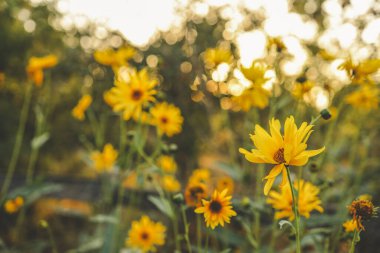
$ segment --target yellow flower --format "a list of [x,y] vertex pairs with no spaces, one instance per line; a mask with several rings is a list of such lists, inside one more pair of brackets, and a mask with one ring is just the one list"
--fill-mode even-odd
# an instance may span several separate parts
[[272,38],[268,38],[268,43],[267,48],[270,49],[273,47],[271,46],[275,47],[276,51],[279,53],[280,53],[286,50],[287,48],[286,46],[281,39],[282,38],[274,37]]
[[193,171],[192,174],[189,179],[189,183],[192,184],[194,183],[195,184],[201,183],[208,184],[210,180],[210,175],[211,177],[210,171],[207,169],[200,168]]
[[218,47],[220,48],[208,48],[204,53],[203,59],[205,64],[205,67],[209,69],[213,69],[217,67],[219,64],[224,63],[230,64],[233,60],[233,57],[230,51],[226,49]]
[[176,172],[177,168],[177,164],[172,156],[165,155],[161,155],[157,160],[157,165],[162,171],[166,173],[173,174]]
[[20,210],[20,209],[24,204],[24,198],[20,196],[15,197],[17,198],[7,200],[4,205],[4,208],[7,213],[11,214],[15,213]]
[[317,155],[324,151],[324,147],[317,150],[306,150],[307,146],[306,142],[312,132],[313,125],[309,125],[304,121],[298,129],[294,121],[294,117],[292,115],[286,119],[284,127],[284,135],[281,134],[280,130],[281,126],[280,121],[273,118],[269,123],[270,130],[270,134],[264,130],[261,126],[256,125],[254,134],[250,136],[256,148],[250,151],[240,148],[239,152],[245,155],[245,158],[252,163],[263,163],[276,164],[264,179],[267,181],[264,187],[264,194],[267,195],[273,184],[277,176],[282,172],[282,181],[281,186],[285,185],[287,182],[286,166],[292,165],[295,166],[303,166],[308,162],[309,158]]
[[310,91],[315,85],[314,82],[310,81],[311,80],[307,80],[304,82],[296,82],[294,85],[292,93],[295,98],[299,99],[303,99],[304,95]]
[[79,101],[77,105],[72,109],[72,116],[81,121],[84,119],[84,114],[85,112],[91,104],[92,102],[92,97],[89,95],[84,95]]
[[245,78],[251,81],[254,87],[262,86],[263,84],[269,80],[269,78],[265,77],[265,73],[267,72],[268,68],[268,66],[263,62],[259,60],[254,60],[256,61],[253,61],[250,67],[246,68],[242,66],[240,69],[243,74]]
[[115,72],[119,67],[128,65],[128,60],[129,60],[136,54],[136,50],[134,48],[127,46],[126,46],[118,49],[119,50],[108,49],[95,51],[94,56],[95,60],[101,64],[109,66],[111,66]]
[[207,186],[203,183],[189,183],[186,188],[185,191],[185,201],[188,206],[198,206],[201,204],[201,200],[207,197],[208,195],[208,191]]
[[130,79],[128,82],[120,81],[115,81],[115,86],[110,91],[105,93],[106,100],[115,112],[122,112],[124,120],[128,120],[132,118],[138,121],[142,113],[142,109],[148,106],[150,102],[154,102],[155,100],[154,95],[158,92],[154,89],[157,84],[157,79],[149,77],[148,73],[146,69],[142,69],[141,71],[132,70],[130,74]]
[[175,192],[179,192],[181,188],[181,184],[179,182],[174,176],[170,175],[166,175],[162,177],[162,184],[163,188],[165,191],[174,193]]
[[225,176],[218,178],[216,184],[216,189],[220,192],[224,190],[225,189],[227,189],[227,194],[233,194],[234,190],[234,182],[232,178],[228,176]]
[[31,57],[26,68],[26,71],[29,77],[35,84],[38,87],[42,85],[44,75],[43,70],[43,69],[50,68],[54,67],[58,62],[57,56],[53,55],[48,55],[44,57]]
[[[308,182],[302,180],[294,182],[293,184],[298,193],[298,208],[299,214],[309,219],[311,211],[316,210],[322,213],[323,209],[321,206],[321,201],[318,196],[320,189],[316,186]],[[289,183],[280,188],[280,192],[272,191],[269,192],[269,196],[267,200],[267,203],[272,205],[274,209],[277,210],[275,214],[275,219],[281,219],[287,217],[291,220],[294,220],[295,217],[292,208],[292,204],[293,202]]]
[[369,110],[378,108],[379,99],[378,97],[379,93],[379,89],[373,86],[371,86],[365,85],[367,86],[363,86],[358,90],[353,92],[345,97],[346,102],[354,107],[365,110],[369,111]]
[[213,229],[220,224],[222,226],[224,226],[224,223],[230,223],[230,217],[238,215],[234,212],[236,211],[232,210],[231,200],[232,196],[226,196],[227,192],[227,188],[221,192],[215,190],[212,197],[210,201],[202,199],[202,206],[195,209],[195,213],[203,213],[205,218],[206,226]]
[[355,230],[359,230],[359,229],[355,220],[347,220],[347,221],[343,223],[343,227],[345,228],[345,232],[354,232]]
[[350,78],[354,84],[374,84],[374,82],[370,76],[370,75],[375,73],[376,72],[380,69],[380,59],[369,59],[364,61],[357,64],[354,64],[351,58],[348,58],[345,62],[341,64],[338,68],[342,70],[345,70],[347,74]]
[[163,103],[158,103],[150,109],[150,113],[152,117],[151,124],[157,127],[158,133],[161,135],[165,134],[170,137],[181,132],[182,130],[183,116],[182,118],[180,109],[173,105],[165,102],[161,102]]
[[246,112],[250,110],[252,107],[256,107],[262,109],[263,109],[268,106],[269,102],[270,92],[260,87],[254,87],[256,88],[251,88],[244,90],[242,94],[238,96],[233,96],[231,99],[232,103],[239,107],[242,110]]
[[128,237],[126,241],[127,246],[141,250],[143,252],[156,251],[156,246],[160,246],[164,245],[165,241],[165,235],[166,227],[159,222],[152,221],[149,217],[144,215],[139,221],[133,221],[132,226],[128,233]]
[[363,227],[362,221],[367,221],[376,216],[377,214],[378,208],[377,206],[376,208],[370,200],[362,199],[355,199],[348,207],[349,212],[355,222],[357,226],[358,230],[365,230],[364,225]]
[[106,144],[103,149],[103,152],[96,151],[91,154],[91,159],[93,160],[95,169],[99,172],[106,172],[111,170],[114,165],[116,161],[118,156],[118,152],[115,150],[111,144]]

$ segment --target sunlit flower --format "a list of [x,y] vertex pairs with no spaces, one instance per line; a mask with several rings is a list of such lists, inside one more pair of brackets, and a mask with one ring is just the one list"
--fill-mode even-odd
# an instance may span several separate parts
[[222,176],[224,177],[219,177],[216,182],[216,190],[218,190],[220,192],[224,190],[225,189],[227,189],[227,194],[233,194],[234,190],[234,181],[231,177],[227,176]]
[[321,58],[327,61],[331,61],[336,59],[336,56],[332,54],[326,50],[324,49],[320,49],[320,51],[318,53]]
[[267,48],[270,49],[273,47],[275,48],[278,53],[280,53],[286,50],[287,48],[285,44],[283,42],[281,38],[277,37],[271,37],[273,38],[268,38],[268,41]]
[[7,213],[12,214],[18,212],[24,204],[24,198],[21,196],[17,196],[17,197],[13,199],[7,199],[9,200],[5,201],[4,208]]
[[115,150],[111,144],[106,144],[103,149],[103,152],[96,151],[91,154],[91,159],[93,160],[95,169],[99,172],[107,172],[111,170],[114,165],[116,161],[118,156],[118,152]]
[[295,166],[303,166],[308,162],[309,158],[317,155],[324,151],[324,147],[317,150],[306,150],[307,146],[306,142],[312,132],[313,125],[303,122],[298,129],[294,121],[294,117],[292,115],[286,119],[284,127],[284,134],[282,135],[280,131],[281,126],[280,121],[273,118],[269,123],[270,130],[270,134],[264,130],[261,126],[255,124],[255,131],[253,135],[251,135],[251,139],[257,149],[253,149],[250,151],[240,148],[239,152],[245,155],[245,158],[252,163],[263,163],[276,164],[264,179],[267,181],[264,187],[264,194],[267,195],[273,184],[277,176],[282,172],[282,181],[281,186],[284,186],[287,182],[286,166],[292,165]]
[[260,87],[254,87],[256,88],[252,88],[244,90],[241,95],[237,96],[233,96],[231,97],[231,101],[234,105],[239,107],[242,110],[246,112],[250,110],[251,108],[256,107],[262,109],[263,109],[268,106],[269,102],[270,92]]
[[293,96],[298,99],[303,99],[304,95],[308,93],[315,85],[314,82],[310,81],[311,80],[307,80],[304,82],[295,82],[292,92]]
[[354,232],[356,230],[358,231],[359,229],[357,225],[357,222],[354,220],[347,220],[347,221],[342,224],[342,225],[347,233],[352,232]]
[[[320,189],[316,186],[308,182],[301,180],[299,182],[295,181],[293,184],[298,193],[298,210],[299,214],[307,218],[310,218],[310,213],[314,210],[321,212],[323,212],[323,208],[321,206],[321,201],[318,196]],[[281,219],[287,217],[291,220],[294,220],[295,217],[292,208],[293,199],[292,198],[291,189],[289,183],[280,188],[280,192],[272,191],[269,192],[269,196],[267,200],[267,203],[272,205],[274,209],[276,209],[275,215],[275,219]]]
[[132,226],[128,233],[128,237],[126,241],[126,245],[132,248],[140,249],[143,252],[156,251],[156,246],[160,246],[164,245],[165,241],[165,237],[166,227],[162,224],[160,222],[156,222],[152,221],[149,217],[144,215],[139,221],[133,221]]
[[161,180],[162,180],[162,186],[165,191],[174,193],[175,192],[179,192],[181,188],[181,184],[180,183],[174,176],[170,175],[164,175]]
[[376,72],[380,69],[380,59],[369,59],[364,61],[357,64],[354,64],[351,58],[348,58],[345,62],[341,64],[338,68],[345,71],[350,78],[353,84],[374,84],[374,82],[371,77],[370,75],[374,74]]
[[161,155],[157,160],[157,162],[156,163],[159,168],[163,170],[162,171],[166,173],[173,174],[176,172],[177,168],[177,164],[172,156],[165,155]]
[[224,226],[224,223],[230,223],[230,217],[238,215],[234,212],[236,211],[232,210],[231,200],[232,196],[226,196],[227,192],[227,189],[223,190],[225,191],[219,192],[215,190],[212,197],[209,201],[202,199],[202,206],[195,209],[195,212],[200,214],[203,213],[205,218],[205,220],[207,227],[211,227],[213,229],[219,225]]
[[204,54],[203,58],[205,63],[205,67],[209,69],[213,69],[217,67],[219,64],[224,63],[230,64],[233,60],[233,57],[230,51],[226,49],[218,47],[220,48],[208,48],[204,53]]
[[181,112],[179,108],[171,104],[165,102],[161,102],[163,103],[158,103],[150,109],[150,113],[152,117],[151,120],[151,124],[157,127],[158,133],[161,135],[166,134],[169,138],[176,134],[180,133],[182,130],[183,117],[181,116]]
[[205,183],[189,183],[186,188],[185,191],[185,201],[188,206],[198,206],[201,204],[201,200],[208,197],[208,189]]
[[349,212],[356,224],[360,231],[361,230],[365,230],[365,229],[362,223],[363,221],[367,221],[376,216],[377,214],[378,207],[375,207],[371,201],[370,200],[360,199],[355,199],[348,207]]
[[34,82],[37,87],[41,86],[44,78],[44,75],[43,70],[47,68],[51,68],[57,65],[58,61],[57,57],[54,55],[48,55],[44,57],[31,57],[26,68],[26,71],[30,79]]
[[116,51],[110,48],[108,49],[95,51],[94,56],[95,60],[100,63],[104,65],[111,66],[115,72],[119,67],[128,65],[128,60],[130,60],[136,54],[136,50],[134,48],[127,46],[117,49]]
[[122,81],[115,81],[115,86],[108,92],[104,94],[106,102],[112,107],[115,112],[122,112],[124,120],[128,120],[132,118],[138,121],[142,113],[143,108],[147,107],[149,103],[155,101],[154,95],[158,92],[154,89],[157,84],[157,79],[149,77],[148,73],[146,69],[142,69],[141,71],[132,70],[129,77],[130,77],[128,82]]
[[207,169],[201,168],[193,171],[189,179],[189,182],[190,184],[195,183],[203,183],[208,184],[210,181],[211,174],[209,170]]
[[345,102],[357,108],[362,109],[369,111],[369,110],[378,108],[379,100],[378,95],[379,97],[379,90],[378,88],[374,86],[370,86],[366,85],[361,87],[357,90],[351,93],[345,97]]
[[86,111],[91,104],[92,102],[92,97],[89,95],[85,95],[83,96],[82,96],[78,103],[72,110],[72,116],[81,121],[84,120],[85,111]]
[[264,76],[268,69],[267,63],[266,65],[263,61],[258,60],[254,60],[256,61],[253,61],[250,67],[246,68],[242,66],[241,67],[240,69],[243,74],[245,78],[252,82],[253,86],[256,87],[261,86],[267,82],[270,78]]

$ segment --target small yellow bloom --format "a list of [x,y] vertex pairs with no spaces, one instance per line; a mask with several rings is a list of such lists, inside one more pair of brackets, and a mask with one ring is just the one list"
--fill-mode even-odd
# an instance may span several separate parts
[[276,51],[279,53],[280,53],[286,50],[287,48],[286,46],[281,39],[282,38],[274,37],[272,38],[268,38],[268,41],[267,48],[270,49],[273,47],[275,47]]
[[79,101],[77,105],[72,109],[72,116],[77,119],[81,121],[85,120],[84,119],[84,114],[85,112],[91,104],[92,102],[92,97],[89,95],[84,95]]
[[225,189],[227,189],[227,194],[233,194],[234,190],[234,181],[231,177],[227,176],[223,176],[223,177],[218,178],[216,184],[216,189],[220,192],[224,190]]
[[306,150],[309,137],[312,132],[313,125],[309,125],[307,122],[303,122],[299,128],[297,126],[294,121],[294,117],[291,116],[286,119],[284,127],[284,134],[282,135],[280,131],[281,127],[280,121],[273,118],[269,123],[270,130],[270,134],[257,124],[255,126],[255,131],[253,135],[251,135],[251,139],[257,149],[253,149],[250,151],[240,148],[239,152],[245,155],[245,158],[252,163],[267,163],[275,165],[270,172],[264,179],[267,181],[264,187],[264,194],[267,195],[273,184],[277,176],[282,172],[282,181],[281,186],[284,186],[288,180],[285,166],[293,165],[294,166],[303,166],[308,162],[309,158],[317,155],[324,151],[324,147],[317,150]]
[[201,200],[208,197],[208,190],[207,186],[203,183],[189,183],[186,188],[185,191],[185,201],[188,206],[193,206],[191,207],[200,206],[201,202]]
[[374,86],[370,86],[366,85],[367,86],[363,86],[358,90],[353,92],[345,97],[346,102],[354,107],[368,111],[372,109],[376,109],[378,108],[379,100],[378,95],[379,97],[379,90],[378,88]]
[[211,227],[213,229],[220,224],[223,228],[225,222],[230,224],[230,217],[238,215],[234,212],[236,211],[232,210],[231,200],[232,196],[227,196],[227,188],[221,192],[215,190],[212,197],[210,201],[202,199],[202,206],[195,209],[195,213],[204,214],[206,225],[207,227]]
[[347,221],[343,223],[343,227],[345,228],[345,232],[354,232],[355,230],[359,231],[359,229],[356,221],[354,220],[347,220]]
[[345,62],[341,64],[338,68],[345,71],[352,81],[353,84],[358,84],[362,85],[369,84],[374,84],[374,82],[371,77],[370,75],[374,74],[376,72],[380,69],[380,59],[369,59],[364,61],[357,64],[354,64],[351,58],[350,58],[345,61]]
[[158,103],[150,109],[150,113],[152,117],[151,120],[151,124],[157,127],[157,130],[160,135],[164,134],[170,137],[181,132],[182,130],[183,117],[181,116],[181,112],[179,108],[171,104],[165,102],[161,102],[163,103]]
[[20,196],[15,197],[17,198],[7,200],[4,205],[4,208],[7,213],[11,214],[15,213],[20,210],[20,209],[24,204],[24,198]]
[[106,144],[103,149],[103,152],[96,151],[91,154],[91,159],[93,160],[95,169],[99,172],[107,172],[111,170],[114,165],[116,161],[118,156],[118,152],[115,150],[111,144]]
[[216,69],[219,64],[224,63],[230,64],[233,60],[233,57],[230,51],[226,49],[218,47],[220,48],[209,48],[204,52],[203,61],[204,59],[205,67],[208,69]]
[[139,221],[133,221],[132,226],[128,233],[128,237],[125,242],[127,246],[138,249],[145,253],[151,251],[156,252],[156,246],[160,246],[164,245],[165,241],[165,237],[166,227],[159,222],[152,221],[149,217],[144,215]]
[[115,72],[119,67],[128,65],[128,60],[130,60],[136,54],[136,50],[134,48],[127,46],[126,46],[118,49],[119,50],[108,49],[95,51],[94,56],[95,60],[101,64],[109,66],[111,66]]
[[[302,180],[294,182],[293,184],[298,193],[298,210],[299,214],[309,219],[311,211],[316,210],[322,213],[323,209],[321,206],[321,201],[318,196],[320,189],[316,186],[308,182]],[[275,210],[276,208],[275,219],[281,219],[287,217],[291,220],[294,220],[295,217],[292,208],[293,199],[292,198],[291,191],[289,183],[280,188],[280,192],[272,191],[269,192],[269,196],[267,200],[267,203],[272,205]]]
[[303,99],[304,95],[308,93],[315,85],[314,82],[313,82],[309,80],[305,80],[307,81],[300,83],[302,82],[296,82],[294,85],[292,93],[295,98],[299,99]]
[[231,98],[231,102],[235,105],[242,110],[246,112],[250,110],[251,108],[256,107],[260,109],[263,109],[268,106],[269,102],[270,92],[260,87],[253,87],[255,88],[251,88],[244,90],[242,94],[238,96],[234,96]]
[[319,53],[318,53],[321,57],[323,59],[327,61],[331,61],[336,59],[336,56],[324,49],[320,49]]
[[200,183],[209,184],[211,175],[210,171],[207,169],[201,168],[193,171],[192,174],[189,179],[189,184],[196,184]]
[[162,177],[162,186],[165,191],[173,193],[178,192],[181,190],[181,186],[180,182],[173,176],[171,175],[166,175]]
[[53,55],[48,55],[44,57],[31,57],[26,68],[26,71],[29,77],[35,84],[38,87],[42,85],[44,75],[43,73],[43,69],[50,68],[54,67],[58,62],[57,56]]
[[165,155],[161,155],[157,160],[157,165],[162,171],[166,173],[173,174],[176,172],[177,168],[177,164],[172,156]]
[[253,86],[255,87],[259,87],[266,83],[270,78],[266,77],[265,76],[265,75],[268,70],[268,66],[264,62],[259,60],[254,60],[256,61],[253,61],[250,67],[246,68],[242,66],[240,69],[243,74],[245,78],[252,82]]

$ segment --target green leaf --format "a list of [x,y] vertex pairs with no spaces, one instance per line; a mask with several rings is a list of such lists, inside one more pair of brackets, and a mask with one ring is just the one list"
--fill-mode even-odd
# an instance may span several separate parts
[[168,200],[161,198],[153,196],[149,196],[148,198],[160,211],[168,216],[168,217],[173,218],[174,218],[174,213],[170,204]]
[[38,149],[42,147],[49,139],[50,138],[50,134],[47,132],[44,133],[32,139],[31,144],[32,149]]

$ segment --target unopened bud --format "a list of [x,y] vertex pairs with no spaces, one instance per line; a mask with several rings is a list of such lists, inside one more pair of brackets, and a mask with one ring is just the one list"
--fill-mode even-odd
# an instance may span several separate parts
[[327,109],[323,109],[320,113],[320,114],[322,117],[322,118],[326,120],[330,119],[332,115],[331,114],[329,110]]

